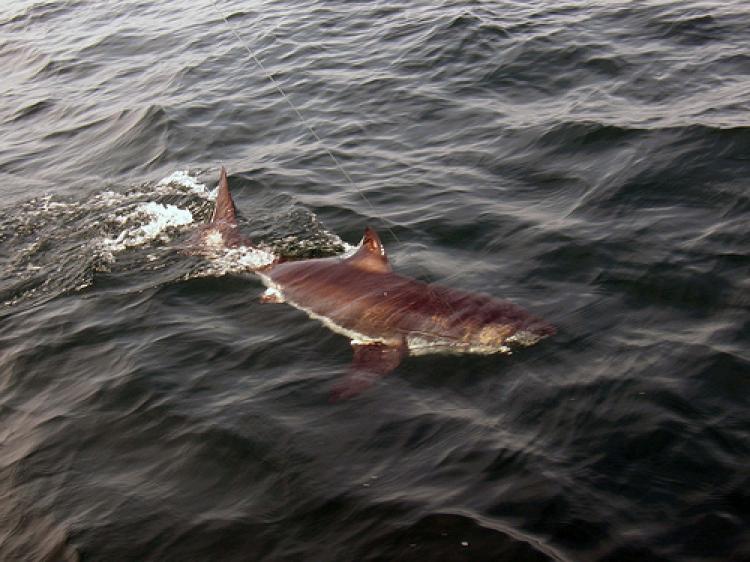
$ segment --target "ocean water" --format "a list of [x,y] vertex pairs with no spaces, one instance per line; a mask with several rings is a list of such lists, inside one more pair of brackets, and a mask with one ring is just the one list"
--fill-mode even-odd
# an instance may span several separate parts
[[[0,559],[29,561],[378,560],[738,561],[750,559],[750,235],[750,5],[744,1],[551,2],[172,1],[4,0],[0,11]],[[367,224],[380,232],[395,270],[416,278],[510,300],[557,325],[557,335],[511,356],[430,356],[409,358],[370,390],[350,400],[330,403],[330,390],[349,368],[350,343],[291,307],[259,303],[262,284],[248,272],[249,255],[199,256],[185,250],[196,228],[210,216],[219,166],[226,165],[246,234],[284,254],[299,257],[334,255],[357,243]],[[250,48],[323,142],[314,138],[243,45]],[[330,150],[353,181],[336,167]]]

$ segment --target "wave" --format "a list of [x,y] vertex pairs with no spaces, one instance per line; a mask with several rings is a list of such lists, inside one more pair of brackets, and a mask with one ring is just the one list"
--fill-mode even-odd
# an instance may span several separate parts
[[[4,274],[0,279],[0,300],[5,313],[17,311],[19,306],[30,306],[70,292],[89,289],[105,276],[140,273],[148,279],[149,272],[170,271],[172,280],[247,272],[256,267],[260,254],[251,248],[217,250],[204,261],[189,256],[190,239],[198,224],[206,222],[211,213],[216,192],[187,171],[177,171],[157,182],[134,186],[124,191],[101,191],[84,200],[68,200],[47,196],[32,199],[15,208],[0,210],[0,240],[6,249]],[[351,248],[337,236],[325,230],[313,213],[275,196],[241,218],[243,226],[272,253],[289,257],[305,257],[334,255]],[[164,283],[166,279],[159,277],[153,282]]]

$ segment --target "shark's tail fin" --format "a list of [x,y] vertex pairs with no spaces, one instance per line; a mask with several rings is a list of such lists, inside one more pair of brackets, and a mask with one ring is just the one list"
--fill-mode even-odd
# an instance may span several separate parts
[[221,169],[217,196],[214,210],[210,222],[211,226],[222,222],[236,227],[237,223],[236,212],[236,208],[229,189],[226,170],[222,165]]
[[202,234],[202,245],[206,247],[214,247],[236,248],[242,246],[252,247],[251,241],[242,235],[238,226],[236,208],[230,192],[226,169],[222,165],[220,175],[218,189],[214,210],[209,223],[204,228]]
[[[235,255],[232,259],[237,260],[231,267],[236,267],[240,270],[259,271],[277,262],[279,258],[270,251],[253,245],[250,239],[242,235],[237,220],[237,211],[229,189],[229,184],[226,170],[223,166],[221,169],[214,211],[208,224],[204,224],[196,233],[189,244],[186,253],[214,258],[226,259],[228,255]],[[234,254],[225,250],[241,250]]]

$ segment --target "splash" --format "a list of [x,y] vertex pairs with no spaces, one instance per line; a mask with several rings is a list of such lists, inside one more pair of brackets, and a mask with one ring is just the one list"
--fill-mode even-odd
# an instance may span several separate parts
[[241,247],[229,249],[219,249],[204,256],[208,259],[204,264],[192,271],[189,277],[209,277],[243,273],[257,270],[272,264],[276,260],[276,256],[269,247]]
[[108,189],[79,201],[48,195],[34,198],[16,207],[0,209],[0,239],[5,250],[0,259],[0,312],[7,312],[8,308],[39,303],[62,294],[84,290],[94,285],[97,277],[103,274],[121,275],[125,271],[145,273],[166,268],[178,258],[175,248],[195,223],[205,221],[211,212],[210,191],[187,172],[177,172],[159,182],[130,186],[121,191]]
[[206,185],[200,182],[186,170],[177,170],[170,175],[160,180],[157,184],[158,187],[174,188],[186,191],[211,200],[215,200],[218,189],[209,190]]
[[243,273],[268,265],[277,256],[293,259],[338,255],[351,252],[354,248],[326,229],[310,210],[298,205],[286,194],[265,193],[252,207],[252,214],[240,215],[241,228],[251,237],[256,247],[228,249],[219,246],[211,253],[202,257],[186,255],[184,250],[197,227],[210,219],[216,192],[198,180],[194,173],[178,170],[156,182],[148,182],[119,189],[106,189],[82,200],[72,200],[49,195],[34,198],[17,207],[0,209],[0,238],[5,252],[0,257],[0,314],[35,305],[60,295],[90,289],[105,275],[108,283],[121,283],[123,287],[154,286],[182,279]]
[[167,242],[170,238],[169,234],[176,229],[193,223],[193,215],[189,210],[180,208],[171,204],[161,204],[151,201],[140,205],[133,211],[123,216],[116,217],[116,221],[126,226],[116,238],[104,238],[101,242],[101,246],[108,254],[110,259],[114,259],[114,254],[126,249],[144,245],[156,241]]

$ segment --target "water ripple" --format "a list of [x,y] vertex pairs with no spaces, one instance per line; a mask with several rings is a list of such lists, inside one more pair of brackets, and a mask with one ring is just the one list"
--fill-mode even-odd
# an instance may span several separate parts
[[[289,559],[738,560],[748,558],[748,348],[747,170],[750,39],[745,2],[559,3],[404,3],[218,2],[218,6],[326,143],[311,138],[209,3],[10,1],[0,15],[0,58],[5,72],[0,99],[0,172],[4,198],[0,210],[0,559],[192,559]],[[368,224],[381,230],[395,269],[407,275],[513,300],[554,321],[560,332],[542,346],[505,357],[410,357],[368,394],[330,406],[327,395],[352,360],[348,343],[293,309],[258,303],[261,286],[232,255],[210,261],[184,253],[194,227],[209,216],[217,165],[226,164],[247,236],[293,258],[332,255],[357,242]],[[352,187],[331,164],[328,147],[355,180]]]

